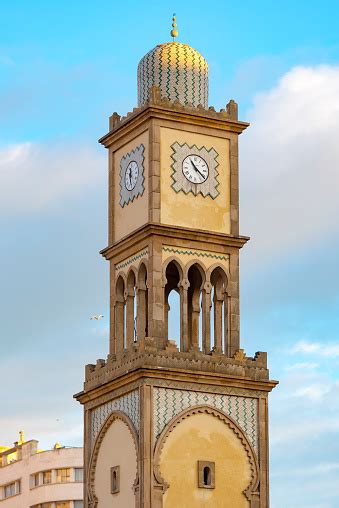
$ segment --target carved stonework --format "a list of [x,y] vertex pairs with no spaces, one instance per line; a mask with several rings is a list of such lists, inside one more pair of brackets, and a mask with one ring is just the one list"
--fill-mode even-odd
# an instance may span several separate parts
[[181,412],[194,406],[203,405],[209,406],[221,411],[231,417],[244,432],[256,453],[258,452],[258,429],[257,425],[258,413],[258,400],[255,398],[230,395],[214,394],[206,392],[202,392],[154,387],[153,392],[153,429],[154,441],[156,441],[166,425],[173,418]]
[[95,408],[91,414],[91,439],[92,447],[104,423],[109,416],[111,414],[115,411],[119,411],[125,414],[129,417],[133,424],[138,435],[139,433],[139,390],[135,390],[119,398],[110,401]]

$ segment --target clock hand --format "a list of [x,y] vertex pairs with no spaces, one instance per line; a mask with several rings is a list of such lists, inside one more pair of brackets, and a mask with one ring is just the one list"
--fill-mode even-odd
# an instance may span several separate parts
[[194,168],[196,172],[198,172],[203,179],[205,179],[205,177],[198,169],[195,165],[192,160],[190,161],[193,166],[193,168]]

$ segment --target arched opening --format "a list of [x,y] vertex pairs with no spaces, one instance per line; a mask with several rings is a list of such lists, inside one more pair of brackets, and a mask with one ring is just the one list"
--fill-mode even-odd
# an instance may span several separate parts
[[181,302],[179,290],[179,284],[181,279],[178,267],[175,262],[170,262],[166,268],[166,281],[165,290],[165,305],[164,314],[166,337],[168,339],[175,340],[180,350],[181,344]]
[[125,300],[124,296],[125,286],[123,278],[119,276],[116,283],[116,290],[115,313],[115,352],[120,352],[124,350],[125,344]]
[[136,284],[135,275],[132,269],[128,274],[127,281],[126,301],[125,316],[125,321],[126,325],[125,338],[126,341],[125,346],[127,349],[133,344],[135,335],[135,300],[135,288]]
[[143,262],[140,266],[138,273],[137,296],[136,330],[136,340],[144,339],[148,334],[148,300],[147,277],[147,271],[146,267]]
[[194,264],[189,268],[188,273],[189,288],[188,289],[188,332],[189,348],[195,350],[199,350],[199,325],[201,312],[201,291],[203,280],[201,271],[198,265]]
[[226,275],[221,268],[217,267],[213,271],[210,278],[212,286],[211,296],[212,300],[212,321],[211,342],[213,345],[213,350],[220,353],[226,353],[228,349],[228,302],[226,289],[227,287],[227,280]]

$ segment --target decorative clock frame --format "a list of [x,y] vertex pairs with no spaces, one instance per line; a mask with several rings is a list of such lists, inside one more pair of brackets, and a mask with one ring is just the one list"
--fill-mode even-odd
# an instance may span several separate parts
[[[144,152],[145,148],[143,144],[141,144],[133,150],[122,157],[120,163],[120,206],[123,207],[136,198],[143,195],[144,191],[144,179],[145,181],[144,172],[144,159],[145,161]],[[128,165],[133,161],[137,162],[139,172],[136,184],[131,190],[128,190],[125,185],[125,176]]]
[[[171,146],[172,150],[171,157],[173,161],[171,167],[173,171],[171,176],[173,180],[173,184],[171,186],[176,193],[182,191],[186,194],[192,192],[195,196],[201,194],[205,197],[209,196],[214,200],[219,194],[218,185],[219,187],[218,177],[219,173],[217,169],[219,164],[217,161],[218,154],[214,148],[208,149],[203,146],[199,148],[196,145],[190,146],[186,143],[180,145],[177,141]],[[191,183],[185,176],[182,169],[184,159],[190,155],[197,155],[206,161],[209,171],[209,176],[203,183]]]

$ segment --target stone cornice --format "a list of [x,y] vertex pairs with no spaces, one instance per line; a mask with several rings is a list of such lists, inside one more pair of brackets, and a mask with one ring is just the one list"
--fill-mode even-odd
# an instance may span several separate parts
[[[155,368],[146,367],[131,371],[126,370],[126,372],[120,376],[102,383],[90,385],[90,383],[85,383],[84,390],[74,395],[74,398],[83,404],[86,404],[92,401],[102,401],[105,395],[111,396],[112,391],[120,390],[127,391],[138,382],[143,382],[143,380],[155,386],[165,380],[170,388],[172,383],[175,383],[174,388],[178,388],[178,383],[189,383],[192,390],[195,384],[199,392],[207,389],[212,392],[214,386],[216,390],[225,389],[227,393],[233,390],[245,390],[250,397],[253,391],[254,396],[258,396],[258,392],[263,396],[271,391],[278,383],[278,381],[266,379],[267,380],[255,380],[248,378],[242,378],[221,373],[205,372],[199,372],[170,368],[166,369],[159,366]],[[180,389],[188,389],[184,384]]]
[[117,255],[134,245],[139,245],[141,249],[146,244],[150,236],[155,235],[165,237],[167,242],[169,238],[201,242],[205,245],[222,246],[227,246],[239,249],[242,248],[249,239],[247,236],[235,236],[227,234],[209,232],[204,230],[190,229],[177,226],[157,224],[155,223],[149,223],[134,231],[127,236],[112,245],[107,247],[100,252],[105,259],[111,259],[113,255]]

